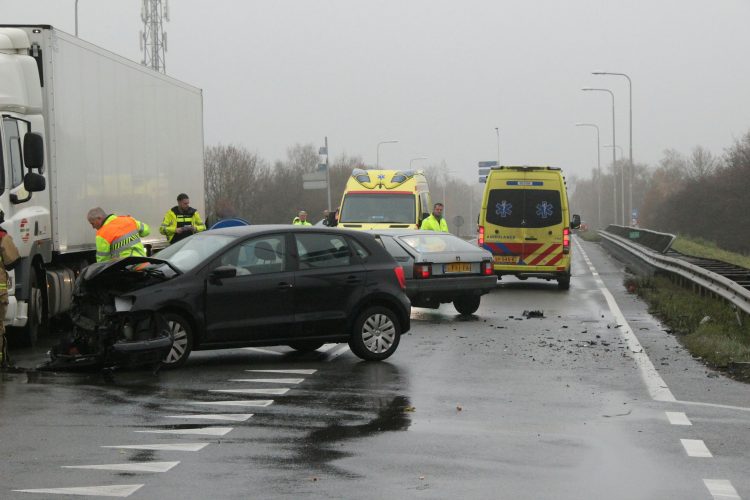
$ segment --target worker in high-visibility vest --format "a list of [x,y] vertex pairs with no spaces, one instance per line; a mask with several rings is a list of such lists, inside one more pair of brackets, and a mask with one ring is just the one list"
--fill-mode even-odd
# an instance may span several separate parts
[[307,215],[308,215],[306,211],[302,210],[303,211],[299,211],[298,216],[294,218],[292,223],[293,225],[312,226],[312,224],[311,223],[307,221]]
[[444,207],[442,203],[436,203],[433,208],[433,213],[422,221],[420,229],[441,232],[449,232],[448,226],[443,214]]
[[187,194],[182,193],[177,196],[177,205],[168,210],[159,229],[160,233],[166,236],[171,245],[195,233],[206,230],[206,227],[197,210],[190,206],[190,201]]
[[[0,228],[0,367],[7,368],[9,364],[7,352],[7,344],[5,340],[5,329],[3,321],[5,317],[8,305],[8,288],[9,280],[8,271],[12,269],[18,262],[19,254],[12,238],[4,229]],[[4,212],[0,206],[0,224],[4,223]]]
[[113,214],[107,215],[102,208],[97,207],[90,210],[87,215],[88,221],[92,227],[97,230],[96,237],[96,262],[104,262],[113,259],[134,256],[148,256],[140,238],[150,235],[150,229],[148,225],[137,220],[130,216],[120,216]]

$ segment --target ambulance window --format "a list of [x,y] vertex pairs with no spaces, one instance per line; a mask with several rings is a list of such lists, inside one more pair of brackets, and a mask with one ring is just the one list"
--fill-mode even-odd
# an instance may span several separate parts
[[490,191],[488,199],[486,214],[486,221],[491,224],[506,227],[522,227],[523,219],[524,195],[524,190],[520,189],[495,189]]
[[3,125],[8,155],[11,178],[11,187],[15,188],[23,182],[23,163],[21,149],[21,139],[17,121],[10,119],[3,119]]
[[560,192],[556,190],[531,190],[526,190],[525,211],[525,227],[532,228],[539,228],[557,225],[562,222],[562,212]]

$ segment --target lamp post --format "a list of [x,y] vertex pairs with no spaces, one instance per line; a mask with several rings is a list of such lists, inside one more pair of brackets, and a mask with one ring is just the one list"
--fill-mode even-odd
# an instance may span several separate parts
[[617,76],[621,76],[626,78],[628,82],[629,96],[629,157],[628,180],[629,202],[628,213],[632,212],[633,208],[633,195],[632,191],[634,171],[632,141],[632,79],[626,74],[617,72],[595,71],[591,74],[599,76],[604,75]]
[[603,148],[615,148],[619,151],[620,155],[620,159],[622,160],[623,156],[623,150],[621,146],[617,145],[604,145]]
[[[587,88],[589,87],[581,89],[584,91],[597,91],[609,93],[612,101],[612,144],[616,146],[615,114],[615,101],[613,92],[611,90],[602,88]],[[624,210],[625,210],[624,195],[624,176],[621,180],[621,201],[623,221],[625,217]],[[612,151],[613,157],[612,159],[613,163],[613,179],[615,176],[616,152],[614,147]],[[612,182],[615,186],[614,192],[615,196],[615,216],[614,221],[616,224],[617,220],[616,199],[617,195],[616,182]]]
[[420,156],[411,159],[409,165],[411,170],[413,162],[421,160],[426,160],[429,158],[425,156]]
[[597,216],[597,227],[601,227],[602,222],[601,219],[601,175],[600,152],[600,133],[598,125],[590,123],[576,123],[575,125],[578,127],[591,127],[596,129],[597,149]]
[[497,165],[499,168],[500,164],[500,140],[499,127],[495,127],[495,129],[497,137]]
[[75,36],[78,37],[78,4],[79,0],[75,0]]
[[377,144],[376,161],[376,167],[379,168],[379,154],[380,146],[383,144],[388,144],[397,143],[400,141],[396,140],[388,140],[386,141],[382,141]]

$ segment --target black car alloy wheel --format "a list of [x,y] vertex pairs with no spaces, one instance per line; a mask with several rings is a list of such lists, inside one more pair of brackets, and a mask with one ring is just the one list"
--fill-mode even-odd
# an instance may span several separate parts
[[360,314],[354,323],[353,331],[349,343],[352,352],[359,357],[366,360],[384,360],[394,353],[400,341],[400,325],[396,315],[392,310],[381,306],[374,306],[366,309]]
[[174,313],[165,313],[164,318],[168,325],[173,338],[173,345],[169,352],[163,361],[164,368],[176,368],[182,366],[187,360],[192,350],[193,344],[193,332],[190,323],[181,316]]

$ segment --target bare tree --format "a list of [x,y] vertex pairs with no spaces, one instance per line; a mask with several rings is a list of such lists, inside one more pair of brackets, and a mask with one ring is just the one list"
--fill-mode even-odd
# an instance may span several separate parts
[[709,151],[700,146],[696,146],[693,150],[687,163],[687,173],[689,178],[693,180],[697,180],[709,177],[716,169],[720,161]]

